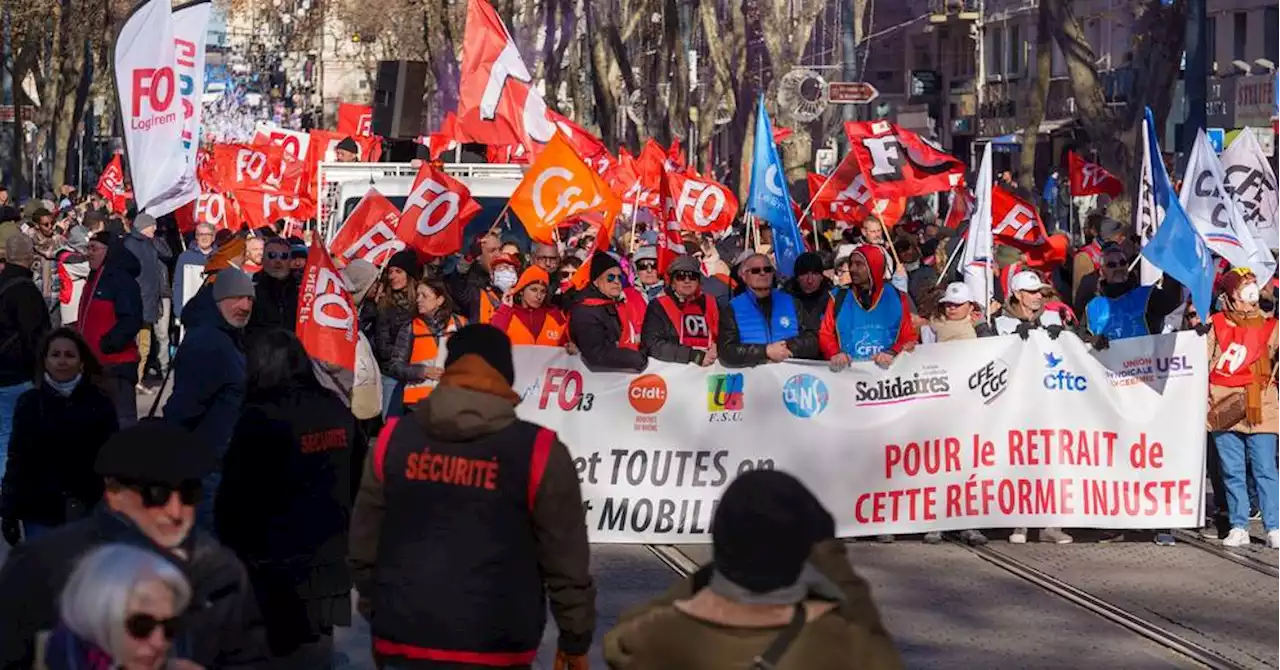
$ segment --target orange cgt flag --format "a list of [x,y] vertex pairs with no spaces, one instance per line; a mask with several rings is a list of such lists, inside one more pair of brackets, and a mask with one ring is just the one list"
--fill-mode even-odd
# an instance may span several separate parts
[[510,208],[523,223],[531,239],[544,244],[555,244],[555,228],[562,222],[576,215],[593,212],[603,214],[603,226],[610,229],[621,208],[621,202],[601,177],[587,165],[561,133],[557,132],[537,157],[510,198]]

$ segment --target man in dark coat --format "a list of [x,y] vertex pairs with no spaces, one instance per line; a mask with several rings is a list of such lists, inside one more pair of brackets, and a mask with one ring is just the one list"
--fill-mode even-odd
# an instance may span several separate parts
[[[492,288],[492,260],[500,252],[501,242],[497,235],[490,233],[478,237],[472,242],[471,255],[472,261],[465,273],[455,274],[449,288],[451,293],[455,298],[461,313],[465,315],[471,323],[483,322],[485,314],[492,315],[503,297]],[[487,310],[483,305],[484,300],[489,302]]]
[[[815,252],[805,252],[798,257],[794,267],[795,277],[788,282],[786,289],[795,299],[799,312],[802,329],[816,332],[820,329],[823,317],[831,297],[832,283],[824,274],[825,264],[821,256]],[[822,360],[819,351],[809,351],[807,356],[796,355],[795,357]]]
[[[351,523],[349,557],[363,612],[370,618],[375,656],[401,669],[439,668],[432,658],[470,658],[472,664],[446,667],[532,667],[543,633],[548,602],[559,632],[556,670],[585,670],[595,626],[595,588],[589,568],[589,548],[578,477],[568,450],[551,431],[518,419],[514,410],[521,398],[511,387],[515,375],[509,338],[490,325],[469,325],[451,336],[443,376],[431,396],[415,405],[411,415],[390,419],[366,461]],[[446,468],[467,475],[442,476]]]
[[[138,367],[139,385],[144,380],[146,367],[150,352],[152,334],[161,315],[161,303],[168,277],[157,244],[163,244],[163,240],[156,241],[156,220],[143,212],[134,219],[132,229],[123,241],[124,248],[131,252],[139,263],[140,271],[136,278],[139,288],[141,299],[143,327],[138,331],[136,338],[140,359]],[[167,353],[161,360],[167,360]]]
[[299,288],[298,279],[290,269],[291,247],[284,238],[274,237],[267,241],[264,251],[262,271],[254,275],[255,297],[252,316],[246,329],[246,336],[251,338],[261,331],[273,329],[295,330]]
[[593,371],[625,371],[638,372],[647,368],[648,358],[639,349],[646,305],[642,294],[635,289],[623,289],[620,265],[608,253],[596,252],[590,259],[590,274],[591,283],[571,311],[569,330],[570,339],[580,350],[583,362]]
[[[51,327],[49,315],[45,302],[33,279],[31,267],[34,260],[34,243],[25,234],[17,233],[4,242],[7,261],[0,273],[0,457],[5,456],[17,399],[32,386],[32,380],[36,369],[40,342]],[[4,475],[4,464],[0,461],[0,475]]]
[[58,624],[58,597],[81,555],[105,543],[123,543],[157,553],[181,568],[192,586],[192,607],[184,614],[182,631],[174,641],[175,655],[210,669],[267,668],[262,623],[241,562],[208,534],[192,526],[200,479],[215,464],[212,450],[184,429],[154,419],[116,433],[99,451],[94,469],[106,480],[103,503],[88,517],[13,548],[0,574],[0,668],[32,668],[36,636]]
[[[217,272],[211,291],[217,314],[205,316],[188,309],[188,331],[174,361],[174,388],[162,412],[165,419],[184,427],[209,444],[221,459],[230,441],[235,424],[239,418],[246,389],[246,362],[243,347],[243,330],[251,318],[255,292],[252,280],[238,268],[230,267]],[[200,507],[200,525],[208,530],[213,528],[212,499],[220,481],[220,474],[216,471],[205,478],[206,499]]]
[[642,349],[646,354],[659,361],[696,365],[708,367],[717,361],[716,342],[718,334],[719,311],[716,299],[702,290],[704,277],[696,259],[683,255],[673,260],[668,267],[668,282],[659,285],[660,292],[650,300],[643,320]]

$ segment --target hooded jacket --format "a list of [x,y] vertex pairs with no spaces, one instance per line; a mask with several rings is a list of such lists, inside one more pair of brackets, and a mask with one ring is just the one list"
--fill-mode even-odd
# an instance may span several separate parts
[[119,243],[114,241],[109,247],[101,268],[90,272],[83,291],[77,326],[98,359],[105,365],[136,364],[139,358],[135,337],[144,324],[142,299],[137,278],[141,272],[137,258]]
[[[351,523],[348,558],[364,615],[371,618],[376,652],[395,657],[401,667],[437,667],[430,664],[412,665],[406,645],[411,641],[387,639],[388,631],[405,628],[449,639],[472,638],[499,629],[522,636],[541,636],[542,622],[519,619],[514,606],[484,608],[477,595],[465,602],[439,598],[379,604],[378,590],[400,578],[389,557],[403,553],[406,538],[395,535],[406,519],[431,518],[433,509],[404,509],[415,502],[410,485],[392,479],[400,474],[386,464],[396,458],[393,435],[399,422],[413,422],[400,429],[425,438],[427,444],[446,444],[453,454],[472,446],[478,449],[519,422],[514,411],[519,398],[502,376],[478,356],[466,355],[449,366],[434,393],[416,405],[412,413],[388,425],[366,460]],[[567,653],[585,654],[590,646],[595,624],[595,587],[589,570],[589,550],[578,477],[567,448],[557,439],[551,439],[542,473],[531,493],[528,527],[533,531],[532,555],[515,557],[517,563],[534,562],[559,631],[559,648]],[[450,546],[419,545],[422,556],[412,564],[446,566],[445,553],[453,559],[474,553],[478,542],[481,555],[503,555],[503,548],[488,543],[509,542],[517,546],[515,537],[488,537],[480,528]],[[414,609],[413,621],[400,621],[396,610],[407,606]],[[423,630],[422,621],[448,622],[448,629]],[[458,580],[471,578],[473,566],[456,565]],[[434,580],[453,577],[414,567],[415,574],[428,575]],[[523,592],[532,585],[512,584]],[[500,462],[497,476],[508,471]]]
[[[142,307],[142,318],[145,324],[153,324],[158,320],[163,289],[166,282],[166,270],[162,261],[159,246],[164,244],[163,240],[148,238],[135,230],[129,233],[123,240],[123,247],[137,259],[139,266],[139,273],[135,276],[139,287]],[[169,256],[166,244],[165,256]]]
[[871,285],[869,290],[854,288],[836,290],[825,311],[819,335],[819,344],[823,358],[828,360],[843,351],[856,360],[869,360],[874,354],[884,351],[894,354],[900,353],[905,347],[918,341],[918,335],[911,318],[910,304],[906,295],[884,280],[886,257],[881,247],[863,244],[852,253],[862,255],[868,265]]
[[[226,449],[239,416],[244,396],[247,371],[242,332],[226,321],[212,299],[212,283],[200,289],[214,306],[212,315],[189,309],[188,317],[198,316],[195,323],[187,322],[188,329],[173,361],[173,390],[163,410],[164,419],[177,423],[205,439],[221,453]],[[190,306],[196,306],[197,295]]]
[[[669,668],[697,668],[701,670],[734,670],[751,666],[752,659],[763,652],[780,632],[777,626],[761,625],[751,608],[730,603],[716,612],[698,611],[691,600],[706,584],[712,571],[708,565],[675,585],[659,598],[624,613],[604,638],[603,655],[612,670],[665,670]],[[904,667],[899,654],[883,624],[866,581],[849,567],[843,544],[837,538],[815,544],[808,562],[838,587],[844,599],[835,603],[811,598],[804,602],[809,619],[777,666],[778,670],[897,670]],[[714,615],[714,622],[702,617]]]

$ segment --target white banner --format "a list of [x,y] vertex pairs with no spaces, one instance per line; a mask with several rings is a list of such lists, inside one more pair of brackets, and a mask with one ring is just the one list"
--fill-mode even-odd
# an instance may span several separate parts
[[1259,234],[1264,244],[1270,249],[1280,248],[1280,228],[1277,224],[1277,216],[1280,211],[1280,201],[1277,197],[1277,178],[1252,129],[1245,128],[1220,156],[1224,169],[1226,184],[1246,223],[1250,224]]
[[889,370],[858,363],[838,374],[819,364],[783,363],[742,370],[652,362],[644,375],[588,372],[579,359],[555,348],[521,347],[516,350],[516,390],[521,393],[520,417],[555,429],[572,453],[583,487],[586,519],[593,543],[708,543],[710,523],[720,493],[738,472],[763,468],[786,470],[805,482],[834,514],[841,537],[1000,527],[1172,528],[1201,524],[1207,383],[1204,337],[1192,332],[1120,340],[1096,354],[1070,333],[1054,341],[1038,330],[1026,342],[1012,336],[923,346],[900,356]]
[[1245,222],[1233,199],[1229,196],[1223,169],[1202,128],[1193,146],[1179,199],[1193,224],[1208,247],[1236,267],[1248,267],[1263,283],[1275,274],[1276,263],[1269,250],[1259,239],[1258,233]]
[[175,46],[170,0],[148,0],[135,7],[127,18],[115,42],[113,57],[117,90],[133,192],[139,210],[158,216],[170,212],[163,207],[188,188],[184,181],[184,152],[180,150],[184,118],[175,65]]
[[204,84],[205,50],[209,19],[212,9],[211,0],[194,0],[172,10],[172,22],[175,46],[174,64],[181,122],[180,142],[183,161],[180,181],[170,194],[152,205],[148,211],[156,215],[170,212],[198,198],[200,193],[196,172]]
[[987,314],[993,298],[994,241],[992,207],[992,168],[991,145],[989,142],[984,149],[977,178],[974,211],[970,217],[964,251],[961,260],[961,269],[963,280],[977,301],[982,314]]

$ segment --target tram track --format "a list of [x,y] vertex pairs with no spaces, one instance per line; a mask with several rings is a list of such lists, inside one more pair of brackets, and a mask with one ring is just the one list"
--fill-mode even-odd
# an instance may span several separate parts
[[953,544],[962,547],[995,566],[1011,574],[1156,644],[1180,655],[1204,667],[1214,670],[1248,670],[1249,667],[1141,617],[1070,584],[1046,572],[988,546],[971,546],[956,540],[948,540]]
[[[1254,570],[1273,578],[1280,578],[1280,568],[1245,552],[1238,552],[1200,537],[1194,532],[1180,529],[1176,529],[1171,532],[1178,540],[1196,548]],[[1256,543],[1259,538],[1250,538]]]

